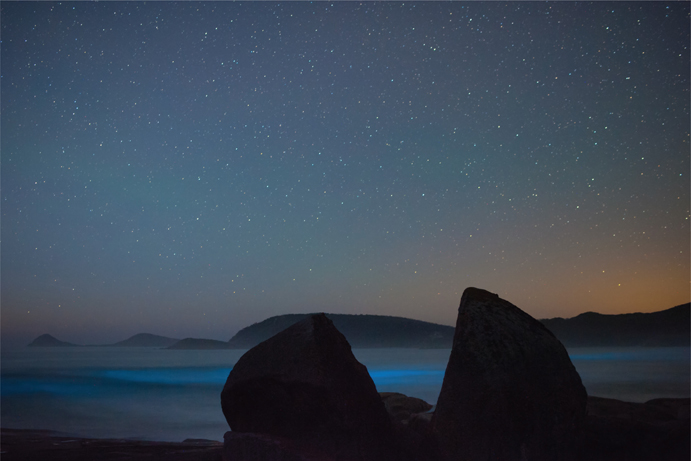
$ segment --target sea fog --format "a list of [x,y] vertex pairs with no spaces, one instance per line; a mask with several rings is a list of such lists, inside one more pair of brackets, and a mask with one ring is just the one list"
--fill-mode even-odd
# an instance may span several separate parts
[[[181,441],[188,438],[221,440],[228,427],[220,408],[220,392],[231,368],[245,350],[213,350],[199,351],[112,347],[28,348],[3,350],[0,387],[1,402],[0,411],[2,428],[55,430],[69,435],[101,438],[130,438],[164,441]],[[569,354],[590,395],[640,402],[660,397],[689,397],[691,350],[688,346],[661,348],[569,348]],[[380,392],[399,392],[435,403],[439,394],[450,350],[426,349],[353,349],[355,356],[366,366]]]

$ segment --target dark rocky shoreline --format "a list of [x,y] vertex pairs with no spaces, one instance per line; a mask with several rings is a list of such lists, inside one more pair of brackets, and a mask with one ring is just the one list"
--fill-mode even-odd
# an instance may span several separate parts
[[222,461],[223,442],[190,439],[182,442],[160,442],[119,439],[96,439],[71,437],[50,431],[10,429],[2,428],[0,435],[0,458],[6,461],[33,461],[40,460],[63,461],[134,461],[155,460],[178,461]]
[[[640,460],[685,461],[691,460],[689,413],[690,399],[657,399],[644,403],[635,403],[589,396],[583,438],[580,449],[580,459],[596,461]],[[6,461],[32,461],[42,459],[57,461],[124,461],[155,460],[178,461],[222,461],[223,443],[218,441],[192,439],[181,442],[162,442],[119,439],[94,439],[69,436],[50,431],[10,429],[2,429],[0,436],[0,458]],[[397,393],[397,404],[388,409],[392,417],[403,423],[424,424],[425,417],[412,417],[416,411],[426,408],[414,399],[407,409],[401,404]],[[382,397],[391,399],[391,395]]]

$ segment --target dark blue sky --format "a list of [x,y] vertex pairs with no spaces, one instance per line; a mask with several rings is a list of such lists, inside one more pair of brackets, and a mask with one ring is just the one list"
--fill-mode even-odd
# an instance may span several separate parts
[[226,339],[246,325],[276,314],[316,311],[397,315],[453,325],[462,289],[474,285],[497,293],[536,317],[568,317],[591,310],[607,313],[660,310],[689,300],[689,4],[685,2],[547,3],[252,3],[2,2],[2,339],[27,341],[46,331],[71,342],[110,342],[141,332]]

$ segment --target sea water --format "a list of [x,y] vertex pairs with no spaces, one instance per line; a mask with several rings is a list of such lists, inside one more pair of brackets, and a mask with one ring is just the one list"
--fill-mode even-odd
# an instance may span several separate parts
[[[220,408],[220,393],[230,370],[245,350],[214,350],[198,351],[110,347],[81,347],[77,348],[26,348],[10,351],[3,350],[0,386],[0,420],[3,428],[46,429],[76,436],[103,438],[129,438],[165,441],[181,441],[187,438],[221,440],[228,427]],[[659,397],[689,397],[690,347],[671,347],[667,348],[578,348],[569,350],[570,356],[590,395],[640,402]],[[379,392],[399,392],[435,403],[439,394],[450,351],[429,349],[354,349],[354,355],[367,367]]]

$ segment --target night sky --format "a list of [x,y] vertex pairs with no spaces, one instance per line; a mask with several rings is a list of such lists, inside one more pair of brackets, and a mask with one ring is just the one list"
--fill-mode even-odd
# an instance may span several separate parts
[[238,329],[276,314],[316,311],[394,315],[453,325],[462,291],[472,285],[493,291],[538,318],[574,316],[587,311],[614,313],[661,310],[689,301],[689,2],[542,3],[246,3],[2,2],[2,340],[26,343],[43,332],[76,343],[110,343],[143,331],[174,337],[230,338]]

